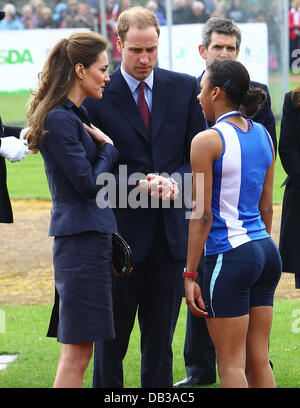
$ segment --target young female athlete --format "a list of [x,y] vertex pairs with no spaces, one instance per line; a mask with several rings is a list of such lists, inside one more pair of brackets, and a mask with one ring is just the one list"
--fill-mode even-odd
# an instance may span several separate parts
[[[242,116],[252,116],[264,101],[265,97],[263,90],[250,88],[250,78],[246,69],[240,62],[229,60],[216,60],[207,69],[201,81],[201,91],[198,98],[207,120],[217,122],[212,128],[198,134],[193,140],[191,150],[191,161],[194,177],[194,205],[189,230],[189,239],[187,265],[184,272],[186,301],[192,313],[198,316],[206,317],[209,331],[216,350],[218,369],[222,387],[275,387],[276,383],[269,363],[268,344],[271,329],[274,292],[281,274],[281,260],[278,250],[271,238],[273,184],[274,166],[274,150],[269,134],[262,125],[246,119]],[[203,250],[205,250],[204,288],[202,293],[195,281],[198,263]],[[204,174],[204,182],[200,185],[198,174]]]

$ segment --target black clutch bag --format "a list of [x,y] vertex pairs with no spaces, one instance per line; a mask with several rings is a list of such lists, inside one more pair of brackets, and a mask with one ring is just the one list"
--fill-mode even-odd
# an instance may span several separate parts
[[133,269],[131,263],[132,255],[130,246],[127,243],[118,233],[112,233],[113,255],[113,261],[114,267],[117,273],[121,276],[127,276],[131,273]]

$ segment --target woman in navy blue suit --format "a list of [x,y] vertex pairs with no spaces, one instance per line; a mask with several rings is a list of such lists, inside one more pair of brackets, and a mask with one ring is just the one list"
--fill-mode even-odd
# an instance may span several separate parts
[[93,341],[114,339],[114,330],[111,293],[112,250],[111,234],[117,230],[114,215],[111,208],[96,204],[96,198],[99,188],[96,183],[97,176],[101,173],[111,171],[118,160],[118,152],[109,137],[90,124],[85,109],[80,105],[87,96],[100,99],[106,83],[110,80],[107,72],[108,62],[106,51],[106,41],[100,34],[81,32],[59,41],[50,53],[40,77],[39,86],[27,114],[30,129],[26,135],[30,149],[35,153],[40,151],[43,157],[49,186],[53,202],[49,235],[54,236],[53,255],[56,297],[49,328],[48,336],[55,337],[62,343],[54,387],[82,387],[84,374],[93,352]]

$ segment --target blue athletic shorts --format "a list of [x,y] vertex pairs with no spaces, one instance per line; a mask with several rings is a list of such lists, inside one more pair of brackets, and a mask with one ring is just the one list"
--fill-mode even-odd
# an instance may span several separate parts
[[202,294],[206,309],[209,317],[235,317],[245,315],[249,313],[249,308],[257,306],[273,306],[274,293],[281,274],[281,258],[278,250],[275,244],[271,238],[266,238],[261,240],[251,241],[227,252],[220,254],[205,256],[204,281]]

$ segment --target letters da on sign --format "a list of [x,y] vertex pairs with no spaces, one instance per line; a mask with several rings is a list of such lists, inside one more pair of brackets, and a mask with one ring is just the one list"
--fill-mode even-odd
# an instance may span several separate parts
[[26,62],[33,64],[33,61],[31,53],[29,49],[19,50],[14,49],[6,50],[1,49],[0,52],[0,64],[22,64]]

